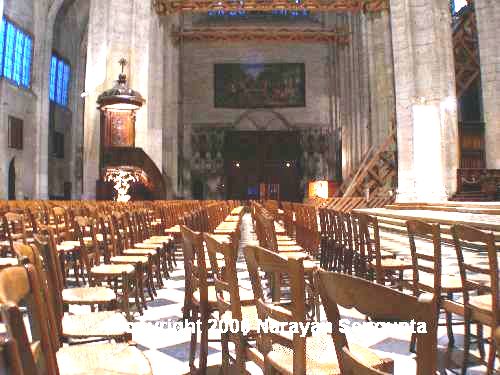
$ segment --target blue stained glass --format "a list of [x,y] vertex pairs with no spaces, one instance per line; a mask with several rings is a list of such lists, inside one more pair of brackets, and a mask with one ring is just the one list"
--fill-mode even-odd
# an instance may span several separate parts
[[50,71],[49,86],[49,98],[51,101],[55,101],[56,93],[56,83],[57,63],[57,58],[54,56],[52,56],[51,59]]
[[70,79],[70,68],[68,64],[64,64],[63,79],[63,84],[62,101],[61,105],[67,106],[68,104],[69,83]]
[[25,88],[29,88],[31,85],[31,75],[32,53],[32,38],[26,35],[25,40],[23,57],[22,68],[22,84]]
[[25,37],[23,32],[17,29],[16,33],[16,37],[14,54],[13,73],[12,78],[19,86],[21,83],[21,72],[23,56],[24,44]]
[[62,100],[63,82],[63,76],[64,62],[61,60],[58,61],[57,73],[56,94],[56,103],[61,104],[62,104]]
[[0,25],[0,77],[3,76],[3,68],[4,56],[5,36],[6,22],[5,18],[2,18]]
[[15,27],[11,23],[7,23],[6,44],[5,48],[4,69],[4,76],[7,78],[12,79],[13,71],[13,63],[15,38],[16,32]]

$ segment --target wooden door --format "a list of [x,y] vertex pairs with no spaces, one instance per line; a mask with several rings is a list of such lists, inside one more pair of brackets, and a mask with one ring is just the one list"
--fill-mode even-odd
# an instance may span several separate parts
[[300,170],[299,165],[300,148],[299,133],[290,131],[281,132],[271,131],[256,132],[246,131],[238,132],[234,131],[226,135],[224,152],[226,177],[226,194],[228,199],[264,199],[260,195],[260,184],[279,184],[279,199],[284,200],[295,201],[299,199]]

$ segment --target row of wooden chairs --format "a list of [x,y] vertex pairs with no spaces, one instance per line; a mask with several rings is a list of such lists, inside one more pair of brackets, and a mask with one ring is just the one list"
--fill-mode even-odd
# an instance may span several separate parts
[[[369,350],[348,342],[346,336],[338,330],[340,318],[338,306],[353,307],[373,318],[391,320],[398,319],[407,321],[412,319],[427,323],[428,334],[420,336],[417,341],[417,374],[433,374],[436,366],[436,331],[434,305],[428,296],[413,297],[352,276],[318,270],[313,273],[329,320],[334,328],[333,335],[324,334],[318,335],[309,334],[303,337],[299,334],[281,335],[257,330],[258,324],[269,319],[282,322],[311,323],[311,317],[307,313],[307,302],[306,269],[307,255],[292,257],[256,246],[248,246],[243,250],[252,285],[252,293],[242,287],[237,274],[237,249],[227,243],[222,242],[210,234],[198,233],[182,226],[187,265],[186,276],[192,275],[190,292],[195,295],[195,310],[202,316],[201,333],[202,341],[199,367],[194,366],[195,355],[191,351],[190,362],[192,372],[206,369],[206,346],[208,342],[208,316],[220,319],[228,324],[235,321],[249,323],[248,331],[226,332],[222,334],[222,373],[229,373],[231,366],[236,366],[237,373],[246,373],[246,362],[251,361],[259,366],[267,373],[293,374],[304,373],[354,374],[387,374],[392,372],[393,361],[380,358]],[[261,275],[278,274],[277,278],[290,280],[286,289],[279,293],[279,299],[269,290],[271,286]],[[235,357],[231,357],[229,350],[229,341],[235,344]],[[192,337],[192,348],[196,343],[196,331]],[[378,295],[381,299],[373,300],[372,295]],[[403,306],[395,312],[393,306]],[[324,355],[333,352],[337,355]]]
[[[500,323],[500,312],[498,308],[498,267],[494,234],[461,225],[452,226],[451,230],[459,268],[460,276],[443,274],[441,249],[442,243],[440,226],[412,219],[406,223],[411,259],[397,259],[394,252],[384,251],[377,217],[361,214],[348,214],[320,208],[320,220],[322,229],[321,248],[321,267],[343,273],[352,274],[375,281],[380,284],[397,284],[401,290],[405,284],[417,296],[422,293],[431,293],[435,296],[437,307],[436,314],[443,310],[445,314],[449,345],[454,346],[452,314],[461,315],[465,323],[464,358],[461,371],[466,372],[471,338],[471,324],[478,324],[479,347],[481,356],[485,357],[482,335],[482,325],[486,325],[493,329]],[[464,257],[464,248],[479,247],[488,255],[487,267],[476,264]],[[495,342],[493,338],[489,338],[490,348],[487,365],[488,373],[494,372]],[[406,270],[412,275],[404,280],[403,274]],[[483,282],[476,281],[483,274]],[[456,296],[461,297],[460,302],[456,302]]]

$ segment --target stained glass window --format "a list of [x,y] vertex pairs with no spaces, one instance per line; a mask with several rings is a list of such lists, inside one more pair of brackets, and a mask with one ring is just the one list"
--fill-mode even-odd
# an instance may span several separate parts
[[15,27],[11,23],[7,23],[7,28],[5,45],[4,68],[4,76],[7,78],[12,79],[13,67],[14,43],[15,45]]
[[1,20],[0,29],[0,77],[3,76],[3,71],[4,53],[5,41],[6,25],[6,21],[3,17]]
[[14,83],[25,88],[29,88],[31,84],[31,74],[32,54],[33,42],[31,36],[9,21],[4,17],[2,17],[0,28],[0,77],[6,77]]
[[68,94],[69,88],[70,72],[70,68],[68,64],[64,64],[63,75],[63,84],[62,101],[61,105],[67,106],[68,104]]
[[62,101],[63,81],[63,76],[64,62],[61,60],[58,61],[57,74],[56,95],[56,102],[61,105]]
[[56,83],[57,63],[57,58],[54,56],[52,56],[51,59],[50,71],[49,84],[49,98],[51,101],[55,101]]
[[16,83],[19,86],[21,82],[21,76],[22,60],[24,49],[24,42],[25,38],[23,34],[20,30],[16,30],[16,38],[14,55],[13,74],[12,78]]
[[62,106],[67,106],[69,101],[69,86],[71,73],[71,69],[69,64],[65,60],[60,58],[55,54],[53,54],[51,60],[49,83],[49,99],[54,102]]
[[31,73],[32,57],[32,53],[33,43],[31,37],[27,36],[25,38],[23,58],[22,65],[22,84],[25,88],[29,88],[31,83]]

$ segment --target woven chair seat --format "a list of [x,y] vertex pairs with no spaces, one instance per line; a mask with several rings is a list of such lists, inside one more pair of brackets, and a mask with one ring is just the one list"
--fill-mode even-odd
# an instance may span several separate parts
[[128,332],[129,326],[125,317],[120,313],[112,311],[101,311],[86,314],[71,315],[67,314],[62,318],[63,335],[67,337],[77,338],[90,337],[118,337],[122,336]]
[[82,345],[63,347],[57,353],[57,360],[59,369],[61,375],[82,375],[86,374],[103,375],[123,374],[146,375],[152,374],[150,363],[142,353],[136,347],[125,344],[118,344],[107,343],[103,344]]
[[142,242],[144,243],[138,243],[134,244],[134,248],[139,249],[144,249],[155,250],[160,248],[161,246],[161,244],[148,243]]
[[[398,259],[390,258],[381,259],[381,264],[383,268],[391,270],[411,269],[413,268],[412,263],[407,261]],[[375,259],[371,261],[371,266],[375,267],[376,265],[376,261]]]
[[[241,301],[252,301],[254,300],[254,296],[252,291],[247,289],[241,288],[240,287],[239,292]],[[217,297],[216,293],[215,286],[209,286],[208,289],[208,303],[213,305],[217,304]],[[199,303],[200,301],[200,295],[199,290],[196,290],[193,294],[193,299]],[[224,293],[224,298],[225,300],[229,300],[229,294]]]
[[138,255],[147,256],[149,255],[153,256],[157,254],[157,253],[156,249],[151,249],[147,248],[149,249],[124,249],[122,253],[125,255]]
[[80,247],[80,242],[78,241],[62,241],[58,246],[68,247],[72,247],[71,246],[75,248],[76,247]]
[[229,235],[221,234],[212,234],[211,236],[219,242],[224,243],[231,243],[231,238]]
[[176,226],[173,226],[169,228],[165,229],[165,233],[180,233],[180,226],[178,225],[174,225]]
[[19,264],[18,259],[16,258],[12,258],[6,257],[8,258],[0,258],[0,269],[3,268],[11,266],[15,266]]
[[96,303],[103,303],[110,302],[116,300],[116,294],[112,289],[104,287],[83,287],[79,288],[75,288],[65,289],[62,292],[62,298],[65,303],[73,304]]
[[[462,282],[460,276],[446,275],[442,275],[441,280],[441,287],[443,293],[458,293],[462,291]],[[430,290],[433,290],[434,286],[434,282],[433,277],[430,276],[426,277],[419,277],[419,283],[426,287]]]
[[140,263],[146,264],[148,262],[148,258],[145,256],[128,255],[126,256],[115,256],[110,258],[110,262],[113,263],[121,264]]
[[134,269],[135,270],[133,265],[125,264],[104,264],[98,266],[92,267],[91,272],[92,274],[103,275],[119,275],[123,273],[130,274],[134,273]]
[[71,252],[75,250],[76,248],[75,246],[68,244],[61,244],[57,245],[57,251],[63,253],[67,252]]
[[165,242],[167,243],[172,241],[173,239],[173,237],[171,236],[151,236],[151,237],[143,242],[147,243],[149,241],[158,241]]
[[[335,352],[335,348],[331,336],[327,335],[316,335],[306,338],[306,373],[315,375],[326,374],[330,375],[335,374],[340,374],[340,370]],[[281,373],[288,374],[293,374],[293,351],[289,348],[279,344],[275,343],[267,356],[269,360]],[[359,359],[362,363],[368,364],[372,367],[376,368],[384,365],[388,361],[380,358],[370,350],[354,344],[350,344],[349,347],[354,356]]]
[[[251,305],[247,306],[241,306],[242,319],[248,326],[249,330],[256,332],[259,326],[259,319],[256,307],[255,305]],[[220,320],[225,321],[231,324],[232,320],[232,312],[229,310],[222,315]]]

